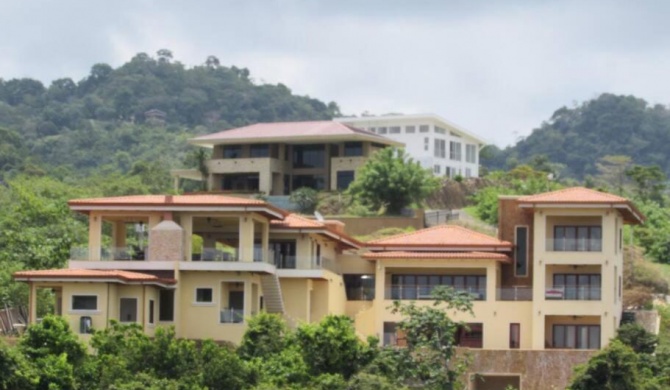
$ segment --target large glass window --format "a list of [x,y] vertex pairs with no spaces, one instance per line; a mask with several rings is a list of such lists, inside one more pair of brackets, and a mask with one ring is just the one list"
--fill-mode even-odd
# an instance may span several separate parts
[[369,301],[374,300],[375,290],[375,280],[373,275],[349,274],[345,274],[343,277],[345,285],[347,300],[358,301]]
[[292,178],[292,184],[293,191],[302,187],[307,187],[312,188],[318,190],[324,190],[326,186],[325,185],[325,175],[294,175]]
[[321,168],[325,167],[325,162],[326,156],[325,149],[325,145],[320,144],[316,145],[293,145],[293,168]]
[[576,300],[601,300],[601,274],[553,274],[553,290],[558,290],[551,298],[555,299]]
[[515,254],[515,276],[519,276],[524,277],[528,276],[528,228],[524,226],[520,226],[516,228],[515,236],[516,242],[514,254]]
[[405,132],[409,134],[411,133],[415,133],[416,131],[416,126],[408,125],[409,126],[405,126]]
[[250,157],[253,158],[261,158],[270,157],[270,145],[266,144],[254,144],[250,145]]
[[289,240],[287,241],[270,241],[269,246],[273,254],[274,258],[274,263],[277,268],[284,269],[296,269],[296,240]]
[[160,290],[159,297],[159,321],[164,321],[169,322],[174,321],[174,290]]
[[354,171],[338,171],[337,174],[337,189],[341,191],[345,191],[354,180],[355,175]]
[[593,251],[598,252],[602,250],[602,228],[599,226],[554,226],[554,243],[553,247],[554,251]]
[[476,145],[468,144],[466,144],[466,162],[471,163],[476,163],[477,152],[476,151]]
[[600,325],[553,325],[553,348],[574,349],[600,349]]
[[393,126],[389,128],[389,133],[392,134],[399,134],[401,131],[401,127],[399,126]]
[[363,154],[363,147],[362,142],[345,142],[344,145],[344,156],[348,157],[355,156],[362,156]]
[[85,311],[93,311],[97,310],[97,295],[72,295],[72,310],[74,311],[78,310]]
[[440,286],[446,286],[451,287],[457,290],[470,292],[475,300],[486,300],[486,275],[392,275],[390,291],[387,295],[387,299],[401,299],[405,300],[426,299],[432,299],[432,292],[435,287]]
[[240,145],[226,145],[224,146],[223,147],[223,158],[228,159],[242,158],[242,146]]
[[483,323],[468,323],[467,326],[461,326],[456,333],[456,345],[461,347],[476,348],[483,348]]
[[421,133],[425,133],[429,132],[430,127],[428,126],[430,125],[421,125],[419,126],[419,130]]
[[462,157],[461,156],[461,143],[459,142],[450,141],[450,159],[453,160],[457,161],[461,161]]
[[435,139],[434,142],[434,155],[435,157],[444,158],[446,157],[446,141],[444,140]]

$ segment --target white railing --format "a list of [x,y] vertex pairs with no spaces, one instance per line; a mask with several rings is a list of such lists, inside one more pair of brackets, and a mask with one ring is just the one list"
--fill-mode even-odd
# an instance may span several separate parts
[[532,287],[526,286],[512,286],[510,287],[496,288],[496,300],[501,301],[532,301],[533,292]]
[[242,309],[226,308],[220,311],[220,323],[242,323],[244,320],[244,310]]

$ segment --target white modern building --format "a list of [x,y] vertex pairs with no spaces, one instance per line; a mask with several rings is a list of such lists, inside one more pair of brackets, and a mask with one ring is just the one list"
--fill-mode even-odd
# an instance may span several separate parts
[[450,122],[435,114],[413,114],[411,115],[394,115],[334,118],[334,120],[376,133],[400,142],[406,145],[405,149],[411,157],[420,162],[422,166],[433,171],[437,175],[442,175],[452,177],[459,175],[466,177],[479,177],[479,152],[487,143],[484,139],[455,124]]

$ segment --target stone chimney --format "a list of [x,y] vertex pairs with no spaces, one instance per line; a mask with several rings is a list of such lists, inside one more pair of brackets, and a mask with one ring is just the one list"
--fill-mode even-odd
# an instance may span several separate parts
[[184,256],[183,240],[184,234],[183,229],[173,221],[169,220],[164,220],[149,231],[148,257],[148,261],[179,261],[183,260]]

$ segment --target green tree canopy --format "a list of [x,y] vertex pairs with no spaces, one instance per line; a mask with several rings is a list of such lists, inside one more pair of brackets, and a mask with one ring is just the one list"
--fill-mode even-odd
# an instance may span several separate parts
[[355,181],[350,185],[348,192],[356,199],[371,209],[378,210],[384,206],[389,214],[399,214],[403,208],[413,204],[421,205],[428,196],[439,188],[440,182],[438,178],[434,177],[430,171],[423,169],[419,163],[410,158],[403,149],[385,148],[375,153],[357,173]]

